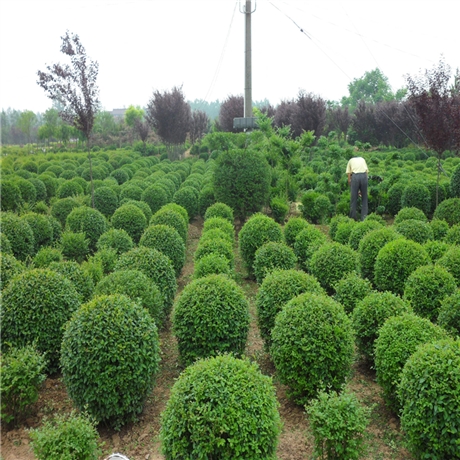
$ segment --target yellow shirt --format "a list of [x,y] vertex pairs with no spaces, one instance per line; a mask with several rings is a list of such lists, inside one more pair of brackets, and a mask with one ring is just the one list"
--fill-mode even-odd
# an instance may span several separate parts
[[368,172],[368,168],[365,160],[361,157],[354,157],[349,160],[349,161],[347,165],[346,172],[346,174],[359,173],[364,173]]

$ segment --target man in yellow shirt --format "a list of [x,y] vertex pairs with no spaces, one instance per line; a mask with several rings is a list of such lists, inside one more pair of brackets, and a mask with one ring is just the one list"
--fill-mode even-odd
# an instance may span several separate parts
[[364,220],[368,213],[368,168],[365,160],[361,157],[352,157],[347,164],[346,173],[348,176],[348,183],[351,188],[350,217],[356,220],[357,202],[358,196],[361,196],[362,200],[361,207],[361,220]]

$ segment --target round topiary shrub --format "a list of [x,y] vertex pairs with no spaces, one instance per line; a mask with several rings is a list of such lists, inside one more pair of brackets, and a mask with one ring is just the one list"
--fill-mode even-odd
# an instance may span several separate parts
[[179,234],[183,240],[185,245],[187,241],[188,226],[182,214],[175,210],[163,207],[153,215],[150,221],[149,225],[161,225],[159,224],[167,225],[175,229]]
[[209,275],[214,274],[223,274],[232,277],[233,275],[232,267],[231,267],[230,262],[226,257],[220,254],[216,253],[210,253],[210,254],[202,256],[199,260],[195,261],[194,270],[194,279],[202,278]]
[[10,180],[3,180],[0,182],[1,194],[1,200],[0,205],[2,211],[12,211],[14,212],[18,210],[22,202],[21,192],[18,186],[14,181]]
[[427,222],[427,218],[425,214],[422,210],[419,209],[414,207],[405,207],[407,208],[402,208],[395,217],[394,222],[396,224],[398,224],[404,221],[409,219],[418,220],[423,222]]
[[144,247],[142,246],[131,250],[121,255],[115,267],[115,271],[122,270],[139,270],[151,279],[158,287],[162,296],[164,309],[160,315],[158,325],[162,325],[168,316],[173,304],[177,288],[177,284],[174,269],[169,258],[159,251],[155,249]]
[[350,239],[350,236],[353,229],[357,224],[359,222],[357,222],[353,220],[349,220],[351,221],[340,222],[337,227],[337,231],[335,232],[335,236],[334,241],[347,246]]
[[348,246],[343,245],[339,243],[334,242],[322,245],[318,250],[313,253],[310,263],[310,271],[319,281],[322,286],[328,293],[332,293],[337,282],[344,277],[348,273],[356,271],[358,267],[358,253]]
[[0,248],[2,253],[5,254],[12,254],[12,249],[11,244],[9,240],[5,234],[0,232]]
[[449,228],[449,229],[446,235],[445,236],[445,242],[452,245],[454,244],[456,245],[460,245],[460,224],[456,224]]
[[415,313],[434,322],[438,315],[442,300],[446,297],[454,293],[457,287],[455,279],[445,268],[435,265],[426,265],[418,268],[409,276],[405,284],[404,294],[404,298],[410,302]]
[[402,295],[404,291],[404,286],[409,275],[419,267],[430,263],[429,257],[423,246],[413,241],[401,238],[389,242],[380,250],[377,256],[374,268],[374,283],[377,288],[382,291],[388,290],[396,294]]
[[198,200],[198,212],[200,216],[204,217],[206,210],[216,202],[214,188],[210,185],[206,185],[199,191]]
[[36,202],[44,202],[47,198],[47,192],[45,184],[39,179],[37,178],[32,178],[28,180],[32,183],[36,190]]
[[334,299],[344,307],[346,313],[350,315],[353,311],[357,303],[359,302],[372,292],[372,285],[369,280],[361,278],[356,272],[350,272],[337,282],[334,289],[335,291]]
[[111,188],[107,186],[103,186],[95,189],[94,192],[94,204],[95,208],[108,218],[114,213],[118,206],[118,197],[115,191]]
[[256,250],[267,242],[283,242],[283,233],[280,225],[268,216],[260,213],[256,213],[248,219],[239,232],[239,250],[244,263],[249,273],[252,273]]
[[71,281],[80,297],[81,303],[88,301],[93,295],[94,285],[93,281],[89,274],[85,272],[77,262],[73,261],[67,261],[63,262],[53,262],[49,265],[49,269],[61,274]]
[[297,259],[292,248],[281,242],[269,242],[264,244],[256,250],[253,267],[253,270],[258,284],[261,284],[265,277],[271,272],[276,269],[283,269],[285,270],[294,269],[296,265]]
[[423,244],[427,241],[433,239],[433,234],[432,229],[428,223],[419,220],[413,219],[407,219],[395,225],[395,228],[398,233],[402,235],[406,238],[421,244]]
[[120,205],[130,204],[135,206],[139,208],[143,213],[145,217],[147,222],[149,222],[152,216],[152,213],[148,204],[142,201],[138,201],[129,199],[124,199],[119,202]]
[[18,260],[25,261],[29,256],[33,256],[35,252],[35,241],[33,232],[26,220],[22,219],[17,215],[11,212],[2,213],[0,217],[1,221],[1,231],[8,239],[10,241],[13,254]]
[[73,198],[69,197],[67,198],[60,199],[54,202],[51,207],[51,215],[57,219],[63,227],[65,225],[67,217],[71,212],[75,208],[79,207],[78,202]]
[[173,202],[178,204],[186,209],[189,217],[191,219],[198,215],[198,192],[195,188],[188,186],[183,186],[177,191],[176,191],[173,197]]
[[392,316],[398,316],[407,313],[412,313],[412,309],[409,303],[393,293],[387,291],[385,292],[373,292],[367,295],[365,298],[358,302],[352,314],[352,321],[356,337],[355,339],[358,350],[362,354],[373,364],[374,359],[374,345],[380,329],[387,319]]
[[63,379],[70,397],[80,410],[84,409],[99,422],[103,421],[116,428],[136,419],[142,411],[144,403],[154,384],[154,379],[159,367],[160,355],[158,332],[154,320],[144,308],[124,295],[116,294],[107,296],[100,296],[81,306],[72,316],[66,326],[62,341],[61,360]]
[[36,201],[36,190],[32,183],[27,180],[20,177],[14,179],[15,184],[19,187],[20,191],[21,200],[31,205],[33,205]]
[[79,263],[82,263],[89,253],[89,241],[86,237],[85,233],[81,232],[77,233],[66,231],[61,235],[60,244],[60,248],[64,257],[68,260],[74,260]]
[[214,356],[220,353],[232,353],[236,356],[241,356],[245,349],[249,325],[249,307],[243,291],[235,282],[224,275],[211,275],[193,281],[185,287],[175,305],[173,319],[173,330],[177,339],[181,363],[185,366],[192,364],[196,359]]
[[447,333],[441,328],[431,323],[428,319],[419,317],[414,314],[404,314],[400,316],[395,316],[388,318],[380,329],[379,334],[375,342],[375,365],[377,377],[377,381],[383,389],[383,395],[386,402],[391,409],[398,413],[401,408],[401,402],[398,400],[396,391],[400,381],[403,367],[409,358],[416,350],[419,345],[447,338]]
[[267,460],[276,458],[276,449],[281,426],[275,389],[270,378],[262,374],[256,364],[227,355],[223,355],[198,361],[183,372],[173,386],[166,408],[162,415],[160,436],[165,457],[169,460],[180,458],[256,459]]
[[226,219],[222,217],[210,217],[203,223],[202,237],[208,232],[213,230],[218,229],[222,231],[228,235],[229,240],[233,243],[235,239],[235,230],[233,224]]
[[449,229],[449,225],[445,220],[437,219],[432,219],[430,223],[429,224],[433,232],[433,239],[436,240],[443,240],[445,236],[446,236]]
[[337,230],[340,223],[355,222],[354,220],[347,216],[341,215],[337,215],[333,217],[332,217],[330,221],[329,228],[329,235],[331,239],[331,240],[336,241],[336,238],[335,240]]
[[448,333],[454,337],[460,336],[460,291],[456,290],[453,294],[444,298],[441,303],[437,320],[437,324],[445,329]]
[[166,193],[163,188],[156,185],[151,185],[145,189],[142,193],[141,198],[142,201],[146,202],[149,206],[153,214],[155,213],[163,206],[168,202],[168,198]]
[[382,229],[382,225],[378,222],[374,220],[366,220],[361,222],[357,222],[353,227],[350,233],[348,243],[352,249],[357,250],[361,241],[365,235],[374,230]]
[[401,209],[401,200],[403,192],[406,187],[406,183],[396,182],[389,188],[388,193],[388,203],[387,207],[388,211],[392,216],[396,216]]
[[132,239],[129,234],[125,230],[121,229],[110,229],[101,235],[96,245],[97,249],[100,250],[106,248],[110,248],[115,249],[118,254],[121,254],[128,251],[132,249],[134,245]]
[[67,180],[60,184],[56,192],[56,196],[61,199],[69,197],[73,197],[84,194],[84,189],[79,183],[72,179],[73,180]]
[[183,218],[186,225],[187,228],[190,218],[186,209],[182,206],[178,204],[173,202],[169,202],[160,209],[163,211],[168,210],[172,210],[178,212]]
[[450,245],[442,241],[430,240],[423,244],[424,249],[426,250],[432,262],[435,263],[450,249]]
[[292,248],[294,248],[296,240],[297,235],[303,230],[311,226],[304,218],[298,217],[291,217],[286,223],[283,228],[286,244]]
[[120,193],[119,197],[120,201],[124,200],[125,199],[138,201],[142,199],[141,198],[143,190],[142,188],[130,183],[131,182],[127,182],[121,187],[120,188]]
[[120,169],[116,169],[110,173],[110,176],[116,179],[117,183],[120,185],[124,183],[129,180],[130,177],[127,171],[124,169],[118,168]]
[[460,285],[460,246],[451,246],[439,260],[438,260],[437,264],[445,268],[449,273],[453,275],[458,285]]
[[224,256],[228,261],[230,266],[233,270],[234,264],[234,258],[233,245],[226,239],[218,238],[213,239],[205,239],[202,241],[200,241],[195,252],[194,257],[195,262],[210,254],[214,254]]
[[134,243],[138,243],[147,225],[147,219],[140,208],[132,204],[124,204],[115,211],[111,219],[112,226],[116,229],[125,230],[132,239]]
[[433,219],[439,219],[444,220],[451,226],[456,224],[460,224],[460,198],[450,198],[443,201],[439,204],[435,210],[433,215]]
[[233,246],[234,242],[234,241],[230,235],[223,230],[219,228],[214,228],[208,230],[204,232],[203,231],[199,241],[200,244],[208,240],[217,239],[223,239],[227,241]]
[[289,211],[289,204],[286,198],[274,196],[270,201],[270,205],[271,213],[275,221],[280,224],[283,224],[287,215]]
[[403,209],[412,207],[420,209],[425,215],[429,215],[431,208],[431,197],[429,189],[424,185],[420,183],[416,182],[411,182],[405,187],[401,197],[401,204]]
[[34,252],[37,252],[42,246],[46,246],[51,244],[53,240],[53,228],[47,216],[42,215],[34,212],[30,212],[21,216],[21,219],[25,220],[29,225],[33,233],[34,237],[35,244],[35,248]]
[[304,404],[316,395],[319,390],[326,388],[337,391],[341,388],[350,372],[354,353],[354,339],[351,323],[342,306],[327,296],[310,293],[304,293],[289,301],[276,317],[272,335],[271,355],[281,382],[289,386],[288,396],[292,398],[299,404]]
[[458,164],[455,168],[452,174],[450,181],[450,188],[452,197],[455,197],[460,198],[460,164]]
[[22,273],[11,279],[2,292],[3,315],[2,320],[2,344],[17,347],[34,344],[39,352],[45,353],[48,364],[47,368],[50,373],[58,370],[60,344],[61,344],[63,326],[80,304],[80,298],[71,281],[60,274],[48,269],[33,269]]
[[313,253],[321,247],[327,240],[326,235],[314,226],[307,223],[307,227],[300,231],[296,237],[294,245],[294,252],[297,258],[300,267],[307,272],[310,271],[310,263]]
[[261,336],[263,338],[266,350],[269,350],[271,343],[271,332],[275,323],[275,317],[290,300],[303,293],[308,292],[319,294],[324,294],[324,290],[313,276],[301,271],[295,270],[282,270],[276,269],[267,275],[264,279],[257,292],[256,298],[257,316],[258,324]]
[[0,252],[0,274],[1,272],[0,281],[0,291],[6,286],[12,278],[21,273],[25,270],[25,266],[19,261],[11,254]]
[[99,238],[107,229],[107,222],[103,214],[95,209],[86,206],[82,206],[72,210],[70,214],[67,216],[66,223],[66,227],[72,232],[76,233],[81,232],[85,233],[86,237],[89,241],[89,247],[92,252],[96,249],[96,244]]
[[419,347],[406,363],[401,374],[401,379],[398,389],[398,397],[402,402],[401,425],[406,435],[409,450],[413,453],[416,458],[459,459],[460,406],[458,398],[460,391],[460,340],[444,340],[438,342],[430,343]]
[[42,247],[37,253],[32,260],[32,264],[34,268],[45,268],[49,266],[53,262],[58,262],[62,261],[63,257],[62,251],[58,248],[48,247]]
[[185,244],[177,231],[172,227],[165,225],[150,225],[144,232],[139,242],[139,246],[144,246],[158,250],[167,256],[171,261],[177,277],[180,273],[185,263]]
[[204,220],[206,221],[212,218],[217,217],[223,218],[229,221],[233,225],[234,220],[234,216],[232,208],[226,204],[221,202],[217,202],[208,207],[204,215]]

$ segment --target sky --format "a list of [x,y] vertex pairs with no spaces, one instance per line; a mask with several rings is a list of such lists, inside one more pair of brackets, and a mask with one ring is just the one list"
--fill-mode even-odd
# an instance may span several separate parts
[[[99,63],[98,83],[102,109],[109,111],[131,105],[145,107],[155,90],[166,91],[180,85],[187,100],[223,101],[230,95],[244,95],[245,15],[240,11],[246,3],[233,0],[0,0],[0,108],[44,112],[53,105],[37,82],[37,72],[56,62],[66,63],[66,57],[60,52],[61,38],[67,30],[78,35],[89,57]],[[388,79],[394,92],[405,85],[405,75],[416,75],[436,65],[443,56],[453,72],[460,67],[459,0],[252,0],[252,96],[253,101],[268,99],[275,107],[280,101],[294,99],[300,90],[337,102],[348,93],[348,86],[353,80],[378,67]]]

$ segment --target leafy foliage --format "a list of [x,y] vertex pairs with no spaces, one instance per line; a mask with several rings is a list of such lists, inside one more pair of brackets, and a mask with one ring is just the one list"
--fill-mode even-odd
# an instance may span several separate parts
[[141,209],[133,204],[124,204],[117,209],[112,216],[111,221],[114,228],[124,230],[129,234],[134,243],[138,243],[147,225],[147,220]]
[[178,204],[186,209],[188,214],[189,218],[192,219],[198,215],[198,198],[199,194],[197,190],[190,186],[183,186],[174,194],[173,198],[173,202]]
[[79,263],[83,261],[90,252],[89,247],[89,241],[86,237],[86,234],[82,232],[74,232],[66,231],[61,235],[60,244],[61,249],[62,253],[66,259],[70,260],[74,260]]
[[11,254],[0,252],[0,274],[1,272],[0,281],[0,291],[4,288],[13,277],[25,270],[25,266],[19,261]]
[[307,226],[297,234],[294,244],[294,252],[298,260],[299,266],[306,271],[310,271],[310,264],[311,258],[315,251],[319,249],[327,240],[326,236],[317,228],[313,225],[307,223]]
[[186,221],[181,213],[174,209],[166,207],[167,205],[163,207],[153,215],[150,221],[150,225],[157,225],[162,224],[167,225],[177,230],[177,231],[182,238],[185,245],[187,241],[188,223],[188,216]]
[[229,221],[233,226],[234,217],[232,208],[224,203],[220,202],[216,202],[207,208],[204,216],[204,220],[206,221],[214,217],[220,217],[225,219]]
[[233,246],[228,240],[223,238],[218,237],[216,238],[201,238],[194,255],[195,262],[197,262],[208,255],[213,254],[223,256],[228,261],[229,267],[233,269],[234,265],[234,257]]
[[212,274],[223,274],[232,277],[233,273],[232,269],[230,265],[230,261],[224,256],[220,254],[216,253],[211,253],[201,257],[200,259],[195,261],[194,272],[194,279],[202,278]]
[[334,287],[335,292],[334,299],[340,303],[344,308],[347,314],[352,314],[356,304],[372,292],[372,284],[366,279],[361,278],[356,272],[350,272],[343,277]]
[[133,248],[133,241],[132,239],[126,230],[120,229],[113,229],[113,228],[103,233],[101,236],[100,236],[96,245],[97,249],[100,250],[106,248],[111,248],[115,249],[118,254],[121,254],[128,251]]
[[1,232],[7,237],[11,244],[12,251],[15,258],[21,261],[25,261],[28,257],[33,255],[35,251],[35,241],[33,232],[27,221],[22,219],[14,213],[10,212],[2,213],[1,214]]
[[89,246],[91,251],[96,250],[96,244],[99,238],[107,229],[107,222],[103,214],[95,209],[85,206],[74,208],[67,217],[66,222],[67,229],[73,232],[84,232],[89,241]]
[[276,269],[286,269],[284,270],[294,269],[296,265],[297,259],[292,248],[291,248],[282,242],[268,242],[259,247],[255,253],[253,268],[256,279],[258,284],[261,284],[265,277],[271,272]]
[[444,220],[451,226],[456,224],[460,224],[460,198],[448,198],[440,203],[436,208],[433,215],[433,219],[437,219]]
[[456,336],[460,336],[460,291],[456,290],[453,294],[444,298],[441,303],[437,320],[437,324],[445,329],[449,333],[454,337]]

